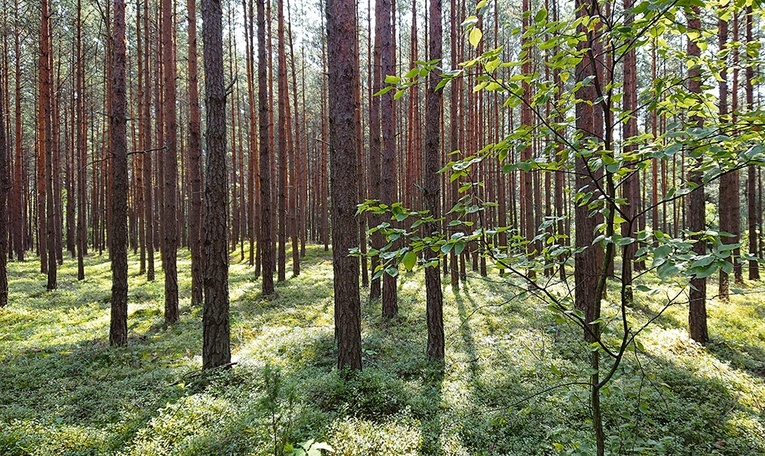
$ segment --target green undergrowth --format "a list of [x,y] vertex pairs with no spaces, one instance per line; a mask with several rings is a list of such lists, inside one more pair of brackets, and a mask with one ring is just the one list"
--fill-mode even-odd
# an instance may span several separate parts
[[[201,307],[190,307],[189,257],[180,252],[181,321],[170,326],[164,325],[162,273],[153,283],[138,275],[137,257],[131,257],[129,320],[130,339],[127,347],[111,348],[108,344],[110,272],[106,257],[88,257],[85,282],[76,281],[76,263],[68,258],[59,272],[59,290],[48,292],[37,262],[10,263],[10,305],[0,311],[0,455],[243,455],[288,454],[303,441],[325,442],[341,455],[500,455],[594,454],[586,386],[589,347],[581,341],[581,330],[559,322],[544,303],[514,297],[518,290],[509,279],[471,275],[457,292],[445,284],[446,359],[442,366],[425,359],[426,329],[422,270],[399,276],[399,316],[389,321],[380,316],[380,304],[362,297],[363,372],[337,372],[334,347],[331,252],[310,245],[299,276],[277,284],[275,297],[263,299],[253,268],[233,257],[230,286],[233,357],[236,365],[225,371],[201,372]],[[685,330],[687,306],[671,305],[640,338],[643,348],[629,354],[614,381],[603,392],[603,407],[610,454],[745,455],[765,454],[765,298],[760,287],[748,283],[727,303],[709,301],[711,343],[704,348],[689,339]],[[658,315],[671,288],[649,282],[650,293],[639,292],[629,320],[637,324]]]

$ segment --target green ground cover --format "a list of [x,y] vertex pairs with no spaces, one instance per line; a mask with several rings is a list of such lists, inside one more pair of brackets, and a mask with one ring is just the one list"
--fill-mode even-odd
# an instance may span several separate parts
[[[180,258],[181,320],[168,328],[163,323],[162,273],[151,284],[137,274],[137,257],[130,258],[129,345],[120,349],[108,347],[110,269],[105,257],[88,257],[85,282],[75,281],[76,263],[68,259],[59,273],[59,289],[48,293],[37,262],[10,263],[10,305],[0,311],[0,455],[258,455],[291,450],[295,444],[311,439],[329,444],[340,455],[370,455],[593,454],[586,386],[589,349],[577,328],[559,323],[543,302],[514,298],[517,288],[495,275],[488,280],[472,274],[458,293],[445,286],[446,358],[443,368],[427,361],[423,278],[421,270],[399,276],[400,315],[392,321],[381,319],[379,305],[362,297],[364,371],[346,378],[335,370],[331,254],[311,245],[300,275],[277,285],[277,298],[263,299],[251,268],[233,258],[230,277],[233,356],[237,364],[230,370],[201,374],[201,308],[189,307],[190,269],[187,255]],[[672,306],[641,339],[643,350],[631,353],[602,398],[610,454],[745,455],[765,454],[765,297],[760,286],[746,285],[727,303],[709,301],[711,344],[704,348],[686,337],[686,306]],[[665,285],[651,283],[654,294],[639,293],[629,318],[643,322],[662,309]]]

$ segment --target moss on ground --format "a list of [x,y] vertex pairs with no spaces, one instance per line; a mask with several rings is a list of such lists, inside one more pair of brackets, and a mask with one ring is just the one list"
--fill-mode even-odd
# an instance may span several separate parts
[[[446,359],[443,367],[427,361],[423,279],[421,271],[400,274],[399,316],[389,322],[381,317],[379,305],[362,297],[364,371],[353,375],[338,374],[334,363],[331,253],[310,245],[300,275],[277,285],[277,298],[263,299],[253,269],[235,255],[230,274],[232,337],[236,366],[226,371],[201,374],[201,308],[190,306],[189,256],[180,257],[181,320],[168,328],[164,323],[162,277],[148,284],[138,273],[137,257],[131,257],[129,318],[130,340],[127,348],[108,347],[110,272],[106,257],[88,257],[85,281],[76,282],[76,264],[68,259],[59,272],[59,290],[48,292],[36,262],[10,263],[10,305],[0,311],[0,455],[166,455],[274,454],[274,448],[286,451],[309,439],[326,442],[342,455],[396,454],[459,455],[591,454],[593,443],[588,420],[587,390],[578,383],[586,379],[588,350],[578,329],[559,323],[543,302],[517,298],[511,281],[494,276],[490,281],[473,274],[456,294],[445,285]],[[611,454],[765,454],[765,298],[759,285],[748,284],[727,303],[709,301],[711,343],[705,348],[688,339],[685,329],[687,306],[670,307],[641,338],[644,349],[630,355],[602,398]],[[652,293],[637,293],[637,305],[629,314],[633,322],[645,321],[660,312],[671,286],[647,282]]]

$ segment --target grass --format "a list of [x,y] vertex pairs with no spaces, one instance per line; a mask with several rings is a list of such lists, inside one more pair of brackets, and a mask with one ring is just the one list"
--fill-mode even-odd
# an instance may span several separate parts
[[[262,455],[311,439],[327,442],[341,455],[477,455],[592,454],[587,389],[575,383],[586,380],[588,350],[577,329],[558,322],[542,302],[514,299],[514,287],[496,277],[488,281],[472,274],[458,293],[445,286],[446,358],[443,369],[427,361],[422,271],[402,274],[399,283],[399,316],[389,322],[381,318],[379,305],[362,297],[364,371],[345,376],[335,370],[331,255],[318,246],[309,246],[301,274],[277,285],[277,298],[263,299],[252,268],[233,259],[230,274],[231,316],[234,369],[201,374],[201,308],[190,306],[189,258],[183,251],[180,258],[181,320],[168,328],[164,323],[162,276],[149,283],[137,273],[137,258],[131,257],[129,321],[130,339],[127,348],[108,347],[110,271],[105,257],[88,257],[85,282],[76,282],[76,263],[68,259],[59,272],[59,289],[48,293],[37,262],[10,263],[10,305],[0,311],[0,454],[7,455]],[[631,354],[602,397],[611,454],[744,455],[765,454],[765,302],[761,286],[749,284],[728,303],[709,301],[711,343],[704,348],[686,337],[686,306],[672,306],[641,339],[645,350]],[[629,318],[642,322],[659,312],[663,294],[637,294],[638,303]],[[660,291],[664,285],[653,283],[650,288]]]

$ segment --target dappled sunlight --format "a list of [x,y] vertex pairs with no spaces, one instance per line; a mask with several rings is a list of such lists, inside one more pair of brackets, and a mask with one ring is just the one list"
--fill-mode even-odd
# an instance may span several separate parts
[[[362,372],[345,380],[336,369],[331,265],[321,247],[309,246],[300,276],[277,284],[277,296],[263,299],[251,267],[238,264],[230,273],[231,301],[232,369],[201,373],[201,307],[182,306],[180,322],[169,326],[164,323],[162,279],[147,283],[143,277],[131,277],[128,347],[108,347],[110,275],[101,258],[88,258],[96,267],[85,282],[73,282],[53,293],[36,290],[29,282],[12,288],[13,297],[25,296],[0,312],[0,372],[9,387],[0,392],[1,445],[43,449],[32,454],[60,454],[76,447],[95,454],[144,455],[183,454],[268,454],[274,441],[269,409],[281,416],[276,432],[290,444],[311,439],[324,441],[345,455],[390,454],[554,454],[561,448],[586,450],[592,439],[584,423],[588,416],[587,371],[588,346],[581,341],[581,329],[561,322],[545,303],[529,297],[517,299],[518,285],[509,278],[470,276],[457,293],[445,285],[446,362],[440,367],[426,359],[425,305],[422,269],[402,273],[399,279],[399,316],[391,320],[382,319],[379,302],[362,301]],[[712,342],[706,348],[687,338],[683,304],[673,305],[640,339],[646,350],[629,354],[604,396],[603,404],[610,438],[622,449],[645,445],[672,454],[705,454],[718,440],[733,451],[762,448],[765,350],[761,338],[763,300],[750,288],[745,296],[733,296],[730,304],[710,303]],[[657,315],[670,286],[657,285],[658,294],[636,293],[637,303],[628,314],[633,326]],[[278,370],[281,381],[276,402],[267,402],[263,375]],[[710,427],[713,440],[704,438],[704,427]],[[191,284],[182,274],[182,291]],[[36,267],[27,262],[20,269]]]

